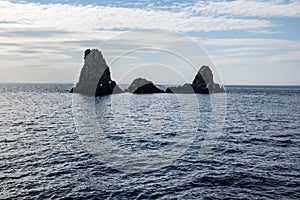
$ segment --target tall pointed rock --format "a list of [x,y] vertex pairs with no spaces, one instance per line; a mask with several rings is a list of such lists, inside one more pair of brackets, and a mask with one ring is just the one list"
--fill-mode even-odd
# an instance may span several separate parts
[[104,95],[116,93],[121,93],[123,92],[118,86],[115,81],[111,80],[110,70],[103,57],[102,52],[97,49],[87,49],[84,53],[84,64],[82,69],[80,75],[79,81],[74,88],[71,89],[70,93],[79,93],[83,94],[99,96]]

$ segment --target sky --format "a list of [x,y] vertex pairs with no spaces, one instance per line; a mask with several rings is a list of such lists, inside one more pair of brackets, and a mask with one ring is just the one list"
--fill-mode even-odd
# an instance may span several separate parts
[[[81,1],[77,0],[33,0],[13,1],[0,0],[0,82],[53,83],[74,83],[78,80],[78,76],[83,63],[83,53],[86,48],[99,48],[111,68],[112,78],[121,83],[129,82],[137,76],[143,76],[157,82],[164,83],[168,82],[181,83],[193,78],[195,71],[205,64],[211,65],[217,81],[227,85],[300,85],[300,0],[271,0],[267,1],[261,0],[212,1],[194,0],[183,1],[173,0],[157,0],[153,1],[145,0],[134,1],[124,0],[111,1],[105,0],[100,1],[92,0]],[[159,35],[151,34],[152,30]]]

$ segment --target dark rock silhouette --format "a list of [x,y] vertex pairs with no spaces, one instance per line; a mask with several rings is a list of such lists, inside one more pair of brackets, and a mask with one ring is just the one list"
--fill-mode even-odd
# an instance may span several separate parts
[[84,59],[86,59],[87,55],[92,51],[90,49],[86,49],[88,50],[85,50],[84,55]]
[[187,84],[185,84],[182,86],[169,87],[166,89],[166,93],[175,93],[190,94],[195,93],[193,88],[191,84],[185,83]]
[[[79,80],[75,87],[70,90],[71,93],[78,93],[97,96],[112,94],[123,93],[122,89],[117,85],[115,81],[111,80],[110,70],[103,57],[102,53],[97,49],[87,49],[84,53],[84,63],[83,67],[81,71]],[[140,94],[161,93],[181,93],[190,94],[195,93],[204,94],[225,92],[224,88],[218,84],[213,82],[213,74],[209,67],[204,65],[199,70],[191,84],[187,83],[182,86],[168,87],[166,91],[164,91],[156,87],[152,82],[142,78],[138,78],[134,80],[125,92]]]
[[213,82],[213,74],[209,67],[205,65],[200,68],[200,69],[196,75],[192,83],[193,84],[184,84],[183,86],[169,87],[167,88],[166,93],[183,93],[187,94],[196,93],[202,94],[219,93],[225,92],[224,88],[222,87],[218,84]]
[[164,93],[164,91],[156,87],[153,83],[153,82],[147,80],[143,78],[138,78],[134,80],[128,88],[124,91],[127,92],[139,94],[143,94],[158,93]]
[[83,94],[99,96],[103,95],[120,93],[124,92],[118,86],[115,81],[111,80],[110,70],[105,61],[103,57],[101,52],[97,49],[87,49],[84,53],[84,65],[81,71],[79,81],[74,88],[71,89],[70,93],[79,93]]

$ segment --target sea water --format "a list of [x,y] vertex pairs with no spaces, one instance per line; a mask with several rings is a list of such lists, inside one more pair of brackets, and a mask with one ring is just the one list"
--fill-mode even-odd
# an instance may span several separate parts
[[226,94],[200,95],[176,94],[164,94],[142,95],[125,94],[111,95],[95,98],[82,95],[69,93],[70,84],[0,84],[0,199],[13,198],[69,198],[120,199],[221,199],[225,198],[240,199],[300,199],[300,87],[228,86]]

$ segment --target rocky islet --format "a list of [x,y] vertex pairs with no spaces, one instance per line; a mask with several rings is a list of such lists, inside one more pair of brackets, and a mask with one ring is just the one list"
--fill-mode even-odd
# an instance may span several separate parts
[[204,65],[200,69],[196,75],[192,83],[187,83],[181,86],[169,87],[165,91],[160,89],[154,85],[152,81],[147,80],[143,78],[136,78],[124,92],[111,78],[110,70],[101,52],[97,49],[87,49],[84,53],[84,64],[80,74],[79,82],[71,89],[70,93],[79,93],[89,95],[99,96],[111,94],[116,94],[120,93],[127,92],[138,94],[165,93],[176,93],[191,94],[195,93],[202,94],[221,93],[226,91],[222,86],[217,83],[213,82],[213,74],[209,66]]

